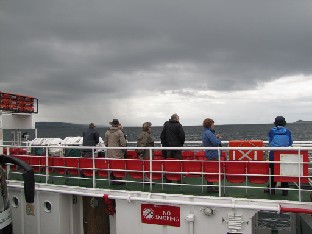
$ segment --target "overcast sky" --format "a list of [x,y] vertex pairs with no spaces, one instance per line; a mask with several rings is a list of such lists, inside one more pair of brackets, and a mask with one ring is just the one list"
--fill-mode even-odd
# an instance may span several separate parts
[[289,123],[300,119],[312,121],[312,1],[274,0],[248,1],[230,0],[165,0],[20,0],[0,0],[0,91],[30,95],[39,99],[39,113],[34,117],[34,121],[57,121],[77,123],[85,123],[94,122],[98,125],[107,125],[113,118],[117,118],[126,126],[139,126],[146,121],[151,121],[155,125],[161,125],[174,113],[178,113],[182,125],[200,125],[205,117],[213,118],[216,124],[272,123],[277,115],[284,115]]

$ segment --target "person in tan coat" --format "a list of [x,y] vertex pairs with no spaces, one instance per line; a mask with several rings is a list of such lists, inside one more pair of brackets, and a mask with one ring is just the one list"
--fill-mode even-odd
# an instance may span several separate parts
[[[118,120],[119,119],[113,119],[113,121],[108,123],[113,126],[109,128],[105,133],[104,139],[104,143],[106,147],[125,147],[126,145],[126,141],[124,133],[122,130],[122,127]],[[125,149],[108,149],[107,152],[107,158],[123,159],[125,154]],[[123,182],[116,181],[116,177],[114,175],[112,171],[110,172],[110,176],[113,185],[122,185],[125,183]]]
[[[118,119],[113,119],[113,121],[108,123],[113,126],[109,128],[106,132],[104,138],[104,142],[105,146],[110,147],[126,147],[126,141],[125,136],[122,130],[121,124],[119,123]],[[107,157],[110,158],[124,158],[125,150],[121,149],[108,149],[107,152]]]
[[[142,127],[142,131],[139,135],[137,141],[137,146],[140,147],[153,147],[154,145],[154,138],[151,134],[151,126],[152,126],[151,122],[145,122]],[[148,149],[138,149],[136,150],[139,157],[139,158],[144,159],[150,159],[150,150]]]

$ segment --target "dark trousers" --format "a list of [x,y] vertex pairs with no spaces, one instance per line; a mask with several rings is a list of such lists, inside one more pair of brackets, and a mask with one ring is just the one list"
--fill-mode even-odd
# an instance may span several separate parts
[[[276,187],[277,182],[274,181],[274,176],[271,176],[271,187],[274,188]],[[270,163],[269,166],[271,171],[271,175],[274,175],[274,163]],[[281,182],[281,187],[284,188],[289,188],[288,182]]]
[[82,150],[82,157],[88,157],[86,158],[92,157],[92,150],[90,150],[84,149],[86,150]]
[[181,150],[168,150],[167,149],[165,158],[174,158],[182,160],[182,155]]
[[[213,182],[208,182],[207,180],[207,185],[212,185],[208,187],[207,188],[207,192],[219,192],[219,188],[217,183],[215,186]],[[208,161],[218,161],[218,159],[208,159]]]

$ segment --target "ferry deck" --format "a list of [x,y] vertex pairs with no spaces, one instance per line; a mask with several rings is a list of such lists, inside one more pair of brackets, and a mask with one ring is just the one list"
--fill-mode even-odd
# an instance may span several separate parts
[[[158,233],[177,233],[177,229],[171,229],[178,226],[183,227],[183,223],[189,224],[184,227],[190,233],[198,233],[208,227],[206,221],[200,224],[193,219],[199,216],[214,216],[219,213],[224,221],[216,226],[217,233],[241,233],[235,231],[240,230],[244,233],[266,233],[266,228],[256,227],[259,222],[250,220],[262,215],[261,211],[291,214],[302,213],[307,215],[312,214],[311,195],[310,162],[312,149],[311,142],[295,142],[294,147],[271,148],[266,146],[266,142],[256,141],[244,141],[224,142],[224,147],[212,148],[199,146],[200,142],[188,142],[188,147],[179,148],[182,152],[182,160],[171,159],[162,157],[162,150],[172,149],[159,146],[148,148],[152,156],[149,160],[143,160],[137,157],[134,144],[130,142],[126,150],[125,159],[113,159],[105,157],[105,152],[109,147],[89,147],[93,153],[93,158],[81,158],[81,139],[77,138],[55,139],[42,139],[38,138],[23,147],[5,146],[5,153],[24,161],[33,167],[35,175],[36,187],[36,193],[42,202],[43,212],[38,203],[37,212],[47,215],[54,211],[56,206],[52,201],[56,199],[58,214],[66,206],[70,211],[69,217],[63,218],[71,223],[72,227],[66,227],[60,220],[58,227],[60,231],[65,230],[69,233],[86,233],[86,227],[75,228],[75,219],[79,220],[84,214],[83,207],[85,197],[89,197],[91,206],[95,198],[99,199],[103,204],[104,209],[109,216],[110,233],[147,233],[150,227]],[[23,179],[19,167],[7,165],[8,183],[13,204],[13,216],[21,216],[19,205],[14,203],[23,201],[21,191]],[[182,222],[182,210],[177,217],[162,217],[159,223],[143,218],[144,205],[160,206],[169,207],[169,213],[173,213],[175,208],[188,211]],[[283,189],[277,186],[274,194],[264,192],[270,183],[271,176],[278,182],[289,181],[289,188]],[[275,170],[279,174],[271,175],[267,155],[270,150],[274,150],[276,156],[279,160],[275,162]],[[221,157],[219,161],[207,161],[203,153],[206,149],[218,150]],[[69,199],[82,204],[76,208],[68,204]],[[129,208],[135,217],[123,217]],[[288,227],[289,232],[279,232],[282,233],[298,233]],[[288,190],[287,196],[283,196],[282,190]],[[164,219],[179,219],[179,222],[169,221]],[[126,226],[127,230],[120,230],[120,226]],[[218,191],[212,191],[210,187],[218,188]],[[32,233],[39,233],[43,226],[39,226],[39,232],[33,231]],[[196,227],[190,230],[193,222]],[[139,224],[133,227],[132,222]],[[241,146],[231,146],[237,143]],[[57,194],[56,198],[50,194]],[[26,231],[20,233],[31,233]]]

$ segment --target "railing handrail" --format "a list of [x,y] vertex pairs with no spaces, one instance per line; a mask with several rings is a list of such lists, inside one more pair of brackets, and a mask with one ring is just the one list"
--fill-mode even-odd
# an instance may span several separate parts
[[172,147],[155,146],[151,147],[141,147],[133,146],[117,147],[97,146],[93,146],[71,145],[30,145],[26,146],[8,145],[2,144],[0,147],[13,148],[62,148],[67,149],[65,148],[74,149],[126,149],[133,150],[137,149],[141,149],[164,150],[198,150],[196,149],[203,150],[266,150],[301,150],[301,149],[308,150],[312,150],[312,146],[300,146],[280,147],[275,147],[265,146],[261,147],[257,146],[246,146],[248,147],[240,146],[226,146],[216,147],[194,146]]

